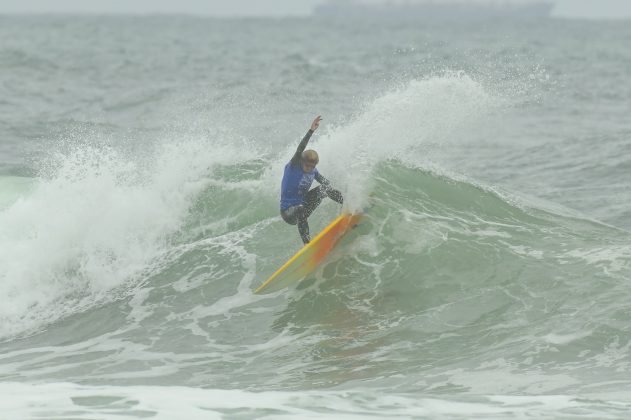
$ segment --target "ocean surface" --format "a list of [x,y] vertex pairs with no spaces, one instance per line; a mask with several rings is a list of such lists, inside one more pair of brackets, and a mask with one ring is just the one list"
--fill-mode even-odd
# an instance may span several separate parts
[[[631,408],[631,23],[559,20],[454,22],[344,21],[305,18],[224,20],[178,16],[0,16],[0,419],[366,419],[629,419]],[[271,295],[254,295],[252,291],[301,246],[297,230],[278,217],[280,181],[285,164],[316,115],[324,119],[311,144],[320,154],[319,171],[343,192],[349,210],[373,204],[364,223],[342,242],[325,264],[301,284]],[[315,233],[340,211],[340,206],[327,199],[309,220]]]

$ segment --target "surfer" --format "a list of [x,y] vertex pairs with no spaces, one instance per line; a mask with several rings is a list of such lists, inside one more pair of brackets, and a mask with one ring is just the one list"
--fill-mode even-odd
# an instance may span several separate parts
[[[284,221],[292,225],[298,225],[299,234],[305,245],[310,242],[309,226],[307,220],[326,195],[337,203],[343,204],[343,198],[341,192],[331,187],[329,181],[319,173],[316,167],[319,161],[318,153],[313,150],[305,150],[308,142],[314,132],[319,126],[322,116],[317,116],[312,123],[311,127],[302,140],[289,163],[285,166],[281,189],[280,214]],[[318,187],[310,189],[312,183],[314,179],[320,183]]]

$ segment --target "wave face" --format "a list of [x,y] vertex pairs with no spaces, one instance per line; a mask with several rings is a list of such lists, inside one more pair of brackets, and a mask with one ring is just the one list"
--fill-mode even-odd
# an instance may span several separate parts
[[[556,174],[579,201],[578,170],[598,174],[574,144],[566,146],[567,161],[544,162],[543,155],[561,153],[549,144],[519,145],[507,152],[488,133],[515,122],[506,108],[523,112],[529,85],[512,93],[491,88],[466,72],[444,72],[440,75],[405,79],[366,97],[347,114],[319,129],[312,143],[322,157],[318,168],[344,195],[349,209],[369,208],[365,221],[340,244],[324,265],[297,286],[272,295],[256,296],[252,292],[301,245],[296,228],[283,223],[278,214],[279,186],[283,168],[305,127],[277,128],[252,110],[248,91],[228,83],[222,94],[193,104],[191,113],[173,117],[179,124],[158,128],[140,117],[164,98],[136,98],[133,93],[111,106],[121,127],[136,117],[139,131],[122,135],[120,126],[79,124],[34,157],[30,167],[0,172],[0,392],[0,411],[18,418],[56,414],[67,418],[169,416],[172,410],[202,419],[208,412],[228,418],[321,416],[343,413],[411,418],[613,417],[629,411],[631,321],[629,281],[631,274],[631,233],[555,203],[561,187],[550,186]],[[522,183],[532,166],[539,171],[532,179],[551,178],[550,184],[540,183],[541,199],[501,181],[518,172]],[[309,220],[313,233],[324,227],[341,209],[328,199]],[[622,191],[614,181],[595,197],[610,197],[613,222],[626,213],[611,191]],[[315,79],[331,73],[291,55],[286,60]],[[622,147],[611,168],[619,179],[628,167]],[[278,88],[278,97],[265,97],[271,104],[297,98]],[[585,207],[598,183],[587,176]],[[286,103],[287,111],[272,121],[292,119],[297,111]],[[300,88],[291,71],[286,86]],[[36,404],[44,393],[52,398],[43,407]],[[533,164],[523,156],[537,153],[540,160]],[[520,120],[532,135],[531,119]],[[261,67],[261,81],[271,69]]]
[[[464,116],[483,94],[470,79],[457,77],[414,82],[406,88],[378,99],[359,119],[324,136],[320,144],[325,163],[342,139],[358,138],[366,147],[347,141],[341,148],[361,149],[361,154],[344,153],[329,166],[331,178],[344,187],[353,206],[365,205],[368,191],[372,196],[367,220],[315,274],[297,288],[269,297],[254,296],[251,291],[298,246],[298,234],[277,217],[275,185],[271,187],[283,163],[235,154],[235,150],[196,142],[159,147],[143,165],[111,151],[82,148],[60,157],[50,176],[33,181],[21,198],[4,208],[0,216],[2,272],[2,331],[5,362],[15,358],[10,371],[19,377],[44,376],[57,381],[92,381],[122,384],[146,382],[245,389],[297,389],[326,387],[383,386],[394,381],[396,389],[481,393],[564,393],[593,388],[595,371],[603,378],[601,388],[626,381],[628,344],[620,339],[628,330],[628,279],[631,272],[631,250],[627,232],[551,209],[467,181],[405,163],[415,149],[412,137],[405,134],[436,118],[413,120],[412,127],[395,131],[410,116],[396,111],[398,106],[447,94],[471,99],[455,101]],[[311,220],[315,230],[324,225],[338,210],[327,202]],[[41,342],[49,345],[24,361],[16,355],[33,352]],[[391,125],[394,138],[382,137]]]

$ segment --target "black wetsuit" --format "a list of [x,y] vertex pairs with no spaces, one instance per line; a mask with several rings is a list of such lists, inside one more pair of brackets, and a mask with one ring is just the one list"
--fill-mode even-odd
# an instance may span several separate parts
[[[330,182],[315,169],[307,174],[302,168],[301,156],[313,132],[310,129],[300,143],[290,162],[286,165],[282,183],[281,200],[281,216],[284,221],[292,225],[297,225],[302,240],[305,245],[310,241],[309,226],[307,220],[310,215],[326,196],[339,203],[343,203],[343,198],[341,193],[330,186]],[[309,190],[311,183],[314,179],[322,185]]]

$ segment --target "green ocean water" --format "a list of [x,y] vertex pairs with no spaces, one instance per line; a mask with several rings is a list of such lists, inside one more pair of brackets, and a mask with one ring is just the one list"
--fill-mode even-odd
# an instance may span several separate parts
[[[187,17],[4,17],[0,17],[0,338],[0,418],[566,418],[627,418],[631,410],[629,281],[631,272],[628,170],[631,162],[628,71],[631,65],[629,24],[554,20],[474,23],[350,22],[302,19],[218,20]],[[264,297],[252,291],[301,245],[296,229],[280,220],[278,208],[281,171],[315,115],[325,117],[311,144],[320,154],[319,170],[344,194],[348,209],[364,208],[370,194],[372,205],[365,222],[348,237],[321,268],[297,287]],[[315,233],[341,210],[337,204],[326,200],[309,221]]]

